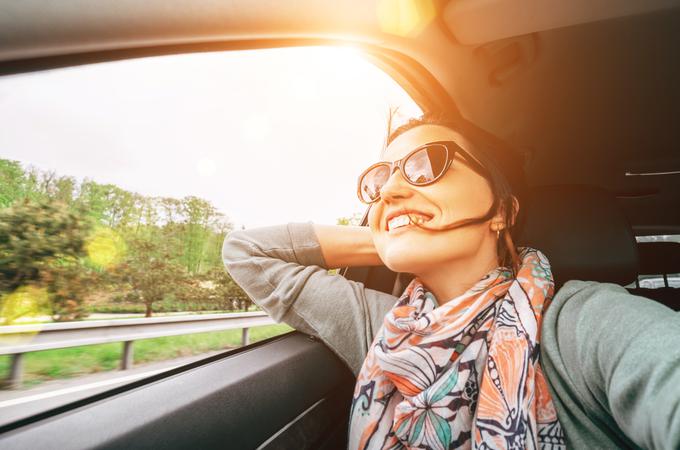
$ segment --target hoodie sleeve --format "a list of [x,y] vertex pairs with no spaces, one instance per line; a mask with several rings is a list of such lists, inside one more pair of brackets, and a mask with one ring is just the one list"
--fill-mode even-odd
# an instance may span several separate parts
[[575,448],[633,448],[680,449],[680,315],[669,308],[651,300],[629,294],[623,287],[614,284],[578,281],[568,281],[557,294],[546,313],[542,327],[543,339],[541,352],[547,377],[557,403],[558,415],[567,435],[568,443]]
[[251,299],[276,321],[285,323],[298,330],[319,338],[327,344],[346,364],[357,375],[375,335],[382,324],[384,317],[398,298],[391,295],[365,288],[362,283],[349,280],[340,275],[329,274],[312,223],[308,222],[265,227],[231,232],[224,241],[222,255],[226,270]]

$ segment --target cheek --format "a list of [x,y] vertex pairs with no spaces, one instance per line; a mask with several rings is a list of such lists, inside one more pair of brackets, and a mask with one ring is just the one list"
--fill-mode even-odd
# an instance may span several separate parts
[[380,220],[384,213],[384,209],[380,201],[373,204],[372,205],[369,211],[367,219],[367,224],[373,233],[375,239],[375,234],[383,231],[381,227]]
[[[377,222],[382,215],[383,210],[379,202],[372,206],[368,216],[368,221],[377,253],[388,268],[396,272],[404,272],[417,273],[429,270],[453,259],[469,258],[478,251],[484,238],[484,233],[488,228],[483,225],[464,227],[444,232],[407,232],[396,237],[387,235]],[[419,190],[420,194],[412,198],[410,204],[416,206],[425,206],[437,216],[437,225],[468,218],[479,217],[486,213],[493,200],[490,187],[484,178],[461,174],[457,174],[461,176],[448,179]]]
[[493,200],[491,189],[486,180],[480,178],[476,179],[469,177],[464,178],[453,179],[442,185],[440,190],[433,194],[435,196],[445,218],[459,220],[459,219],[476,217],[485,214],[488,210]]

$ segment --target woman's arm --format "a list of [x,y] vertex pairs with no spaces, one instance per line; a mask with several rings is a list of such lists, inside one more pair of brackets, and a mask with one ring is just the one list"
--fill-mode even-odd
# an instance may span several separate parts
[[[387,312],[396,301],[395,297],[381,292],[365,288],[362,283],[355,282],[338,275],[330,275],[327,269],[346,263],[352,265],[370,261],[366,249],[367,243],[361,230],[351,227],[346,236],[336,227],[319,226],[321,240],[315,233],[315,225],[308,223],[290,223],[292,224],[233,231],[224,241],[222,255],[226,269],[252,300],[278,322],[284,322],[301,331],[319,337],[345,361],[355,374],[359,371],[369,347]],[[330,265],[325,259],[325,255],[329,257]],[[321,238],[325,243],[322,251]],[[356,252],[360,256],[352,256]]]
[[344,226],[322,225],[314,224],[314,230],[320,244],[322,253],[327,266],[332,268],[362,266],[375,266],[383,264],[377,253],[368,227],[356,226]]
[[[542,350],[546,375],[558,398],[558,413],[572,445],[593,448],[606,439],[611,439],[617,447],[634,445],[643,448],[657,448],[672,449],[680,448],[680,316],[669,308],[648,299],[631,295],[619,285],[590,282],[570,281],[557,293],[544,318]],[[589,442],[585,439],[588,435],[594,438]]]

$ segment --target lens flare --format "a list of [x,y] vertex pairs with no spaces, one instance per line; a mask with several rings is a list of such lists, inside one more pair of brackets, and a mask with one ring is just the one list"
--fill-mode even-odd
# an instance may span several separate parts
[[106,268],[118,263],[125,253],[126,249],[124,240],[114,231],[108,228],[103,227],[99,227],[91,234],[86,243],[85,247],[89,260],[96,265],[102,268]]
[[387,33],[404,37],[417,37],[434,19],[436,15],[436,10],[432,0],[380,0],[377,5],[377,15],[379,24],[382,30]]
[[[39,321],[45,315],[49,316],[50,312],[48,294],[46,289],[33,286],[22,286],[14,291],[1,297],[0,322],[3,325],[12,325],[19,319],[23,322]],[[2,336],[2,343],[4,344],[11,338]],[[23,339],[23,336],[14,336],[18,339]]]

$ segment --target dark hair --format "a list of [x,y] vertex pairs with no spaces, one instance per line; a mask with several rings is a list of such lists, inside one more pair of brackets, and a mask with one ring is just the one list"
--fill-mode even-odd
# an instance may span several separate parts
[[[519,153],[502,140],[469,122],[457,117],[448,116],[444,114],[424,114],[418,118],[413,118],[395,129],[391,129],[395,112],[391,110],[388,122],[388,132],[385,144],[385,148],[400,135],[409,130],[418,126],[428,124],[445,126],[463,135],[471,144],[473,148],[467,149],[484,167],[488,172],[487,180],[491,188],[494,199],[494,203],[488,213],[479,218],[468,219],[439,229],[451,229],[474,223],[482,223],[488,220],[500,211],[503,215],[505,226],[501,231],[501,237],[498,241],[497,252],[501,265],[510,268],[517,274],[519,262],[514,242],[523,218],[523,211],[521,207],[513,223],[512,218],[517,212],[512,199],[513,195],[521,206],[526,189],[523,159]],[[430,229],[418,224],[414,224],[425,229]]]

